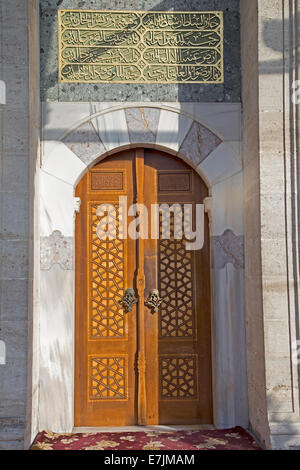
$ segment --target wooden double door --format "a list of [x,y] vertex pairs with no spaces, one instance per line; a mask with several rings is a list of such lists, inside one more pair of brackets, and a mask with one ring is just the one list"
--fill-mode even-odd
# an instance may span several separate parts
[[[200,250],[186,250],[186,237],[180,238],[174,232],[174,222],[179,223],[172,209],[169,215],[169,227],[164,231],[163,209],[151,217],[151,207],[159,205],[165,208],[180,207],[201,204],[207,195],[207,188],[199,176],[187,165],[178,159],[154,150],[138,149],[126,151],[106,159],[89,170],[77,187],[75,195],[81,198],[81,208],[76,220],[76,305],[75,388],[75,426],[107,426],[212,423],[211,347],[209,236],[207,215],[204,220],[204,247]],[[158,308],[151,308],[147,300],[152,289],[157,289],[161,302]],[[111,233],[109,237],[99,237],[99,227],[104,220]],[[156,292],[152,293],[157,301]]]

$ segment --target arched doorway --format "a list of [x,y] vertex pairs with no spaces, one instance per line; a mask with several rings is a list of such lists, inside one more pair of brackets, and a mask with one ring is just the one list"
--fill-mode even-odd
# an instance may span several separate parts
[[[125,151],[101,161],[88,171],[76,188],[76,196],[82,198],[81,210],[76,219],[76,313],[75,340],[75,426],[116,426],[140,424],[188,424],[213,422],[211,372],[210,272],[208,220],[204,216],[204,244],[201,250],[186,250],[188,239],[175,232],[174,228],[180,208],[192,207],[190,215],[196,215],[196,204],[202,204],[208,193],[205,184],[192,168],[179,159],[158,151],[139,148]],[[99,239],[99,229],[104,216],[111,238]],[[139,235],[134,236],[136,215],[145,222],[139,226]],[[149,295],[153,289],[158,289],[161,305],[155,304],[156,292],[149,301]],[[161,206],[160,217],[151,218],[153,206]],[[169,209],[169,227],[164,227],[163,211]],[[127,288],[133,289],[125,297]],[[131,204],[140,204],[129,210]]]

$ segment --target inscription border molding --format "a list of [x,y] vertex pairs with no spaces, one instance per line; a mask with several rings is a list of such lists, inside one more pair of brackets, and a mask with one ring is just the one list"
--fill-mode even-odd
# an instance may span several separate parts
[[[126,83],[147,84],[224,84],[224,26],[223,11],[164,11],[110,10],[58,9],[58,79],[60,83],[109,83],[122,84]],[[82,45],[66,44],[63,39],[63,34],[68,28],[63,25],[63,15],[69,13],[99,13],[113,16],[115,14],[129,14],[138,16],[139,24],[128,29],[127,33],[136,33],[132,38],[133,43],[139,37],[138,43],[125,46],[132,54],[132,60],[128,62],[120,62],[112,60],[108,62],[85,62],[66,60],[62,53],[69,48],[71,56],[73,48],[74,57],[81,55],[80,47],[89,50],[97,56],[97,49],[102,48],[104,56],[114,51],[118,54],[120,49],[125,47],[118,45],[107,45],[107,43]],[[194,29],[182,28],[162,28],[152,29],[146,26],[142,21],[146,15],[208,15],[215,15],[220,21],[219,25],[213,28],[204,30],[199,27]],[[169,33],[171,43],[177,40],[176,32],[181,34],[179,41],[184,41],[185,33],[194,32],[202,33],[200,31],[210,32],[219,38],[219,42],[215,37],[210,40],[214,45],[205,46],[197,45],[192,46],[188,44],[165,47],[154,47],[145,43],[147,34],[152,32]],[[144,51],[148,51],[150,55],[151,50],[154,55],[161,58],[161,63],[146,62]],[[117,72],[125,72],[126,77],[121,80],[104,78],[105,73],[107,74],[110,67],[111,77]],[[99,29],[91,28],[90,31],[101,33],[99,37],[105,38],[105,32],[123,32],[120,30]],[[187,57],[193,57],[194,52],[200,63],[187,63]],[[69,76],[73,75],[72,79],[63,75],[64,69],[69,66]],[[84,29],[73,27],[68,31],[77,31],[79,41],[80,31]],[[156,78],[149,80],[150,71],[157,73]],[[165,62],[165,57],[169,56],[169,62],[172,54],[174,62],[170,63]],[[209,57],[211,61],[215,53],[215,63],[208,63]],[[190,74],[189,79],[184,79],[185,74]],[[139,74],[134,79],[134,71]],[[199,59],[202,51],[202,63]],[[177,55],[181,62],[175,60]],[[191,39],[196,41],[197,35]],[[144,75],[148,70],[148,78]],[[201,33],[197,38],[200,42]],[[202,74],[202,79],[197,79],[197,74],[199,78]],[[188,43],[190,39],[186,33]],[[103,72],[103,78],[99,77]],[[86,73],[87,78],[83,79]],[[179,75],[183,78],[179,80]]]

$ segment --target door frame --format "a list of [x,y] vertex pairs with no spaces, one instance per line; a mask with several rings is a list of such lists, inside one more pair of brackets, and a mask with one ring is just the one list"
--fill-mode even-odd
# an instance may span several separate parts
[[[210,336],[211,352],[210,356],[211,362],[211,375],[212,405],[213,421],[216,422],[215,411],[215,383],[216,379],[215,360],[215,327],[214,308],[213,285],[213,262],[212,260],[213,252],[211,244],[212,234],[211,202],[211,188],[207,182],[207,178],[196,169],[192,167],[190,163],[173,152],[157,149],[156,146],[141,144],[142,145],[130,146],[130,149],[138,152],[138,149],[151,149],[159,151],[168,156],[178,158],[183,161],[200,177],[207,188],[208,192],[208,197],[203,200],[205,211],[208,215],[209,248],[210,270],[210,326],[211,338]],[[76,298],[75,289],[75,277],[76,273],[74,270],[74,343],[73,347],[74,351],[73,374],[73,395],[72,399],[73,405],[73,420],[74,422],[75,398],[75,351],[76,345],[75,341],[76,337],[75,312],[76,307],[75,302]],[[115,155],[116,157],[126,149],[122,148],[117,148],[112,152],[108,152],[97,159],[93,163],[84,173],[74,187],[74,192],[77,185],[90,169],[91,169],[96,165],[107,158]],[[75,242],[76,244],[75,223],[74,226],[74,244],[73,248],[74,258],[74,266],[76,266],[75,254],[76,250]],[[78,214],[80,209],[76,211]],[[207,423],[211,425],[213,423]]]
[[[122,145],[107,151],[107,147],[98,148],[88,164],[76,155],[76,146],[90,145],[85,138],[83,144],[83,128],[96,117],[108,115],[119,138],[119,143],[124,142],[124,130],[114,118],[128,108],[147,107],[149,113],[159,110],[171,118],[179,115],[183,120],[187,119],[206,135],[213,132],[196,120],[197,109],[188,117],[178,109],[158,103],[149,105],[124,103],[111,108],[106,108],[79,122],[77,126],[64,133],[61,141],[52,141],[43,145],[43,162],[39,177],[42,183],[41,211],[46,211],[50,217],[52,229],[41,230],[40,308],[40,356],[39,418],[40,426],[58,432],[72,432],[74,415],[74,280],[75,274],[73,270],[74,213],[80,204],[74,198],[74,187],[89,168],[107,156],[131,148],[153,148],[180,158],[192,167],[207,185],[212,199],[208,198],[207,209],[210,216],[211,286],[212,355],[214,423],[219,428],[248,424],[248,401],[247,397],[245,324],[244,307],[244,280],[243,251],[241,247],[243,210],[242,167],[233,147],[227,142],[222,143],[204,157],[203,163],[197,163],[197,144],[193,137],[189,151],[178,152],[176,146],[155,143],[147,141]],[[232,259],[239,262],[231,269],[231,259],[226,261],[220,267],[220,241],[229,236],[232,242]],[[58,260],[47,265],[47,252],[53,250],[57,239],[65,242],[63,248],[59,247]],[[230,191],[234,183],[238,196],[231,200],[216,191],[225,185],[225,190]],[[75,143],[71,150],[62,142],[72,132]],[[64,299],[56,295],[62,284],[54,285],[58,277],[64,284]],[[64,192],[65,213],[61,214],[61,190]],[[44,195],[46,190],[51,193],[50,208]],[[49,335],[49,329],[57,329],[53,335]],[[230,117],[229,109],[224,115]],[[235,330],[239,332],[238,337],[234,335]],[[134,142],[134,135],[129,139]],[[217,202],[212,211],[212,204]],[[241,397],[237,404],[236,397]],[[58,348],[53,347],[58,343]]]

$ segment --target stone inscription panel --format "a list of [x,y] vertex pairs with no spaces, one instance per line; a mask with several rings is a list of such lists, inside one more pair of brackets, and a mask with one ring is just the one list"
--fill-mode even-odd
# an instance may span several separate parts
[[223,12],[157,12],[73,10],[60,10],[58,14],[59,54],[59,81],[74,83],[208,83],[220,84],[224,82],[223,49]]

